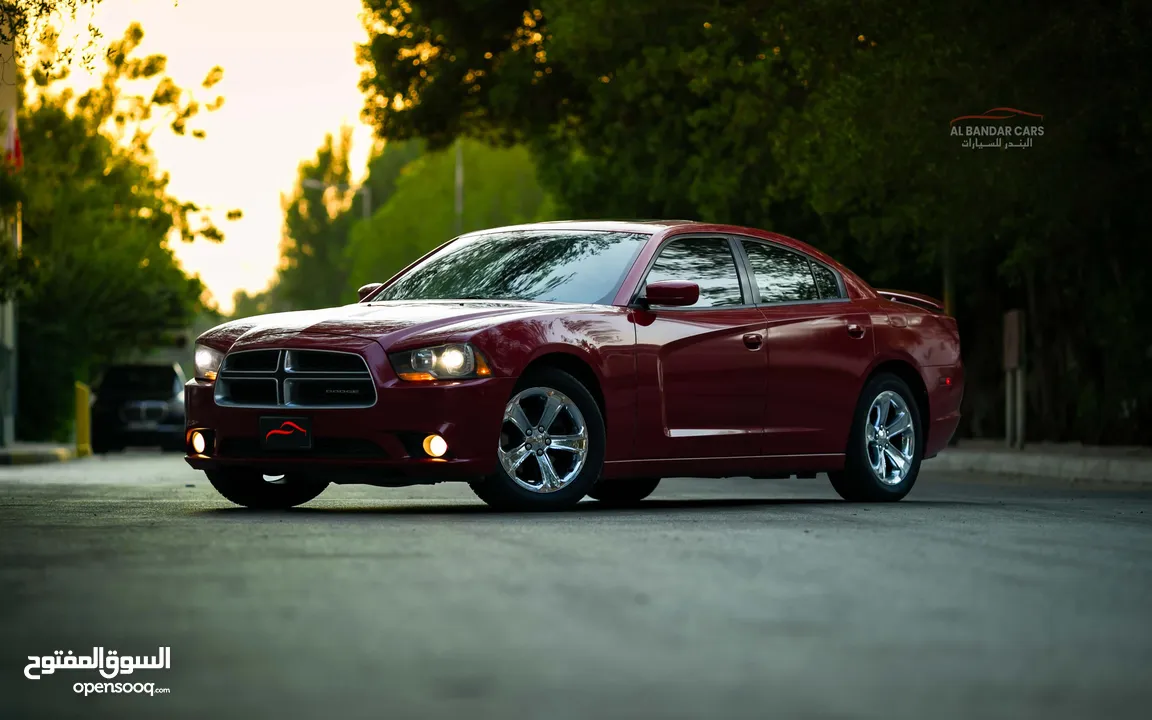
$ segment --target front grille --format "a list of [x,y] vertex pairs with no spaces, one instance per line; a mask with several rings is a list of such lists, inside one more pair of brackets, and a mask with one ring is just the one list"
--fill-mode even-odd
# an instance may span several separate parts
[[277,380],[273,378],[252,378],[248,377],[236,378],[218,378],[217,393],[217,400],[219,404],[243,405],[248,406],[277,406],[278,400]]
[[226,355],[216,381],[215,400],[218,405],[235,407],[323,409],[332,408],[364,408],[373,406],[376,401],[375,385],[366,362],[360,355],[346,352],[286,349],[241,351]]
[[362,404],[366,401],[370,406],[374,391],[374,383],[369,379],[337,379],[318,382],[314,380],[291,378],[285,381],[284,388],[288,406],[306,406],[321,407],[344,406]]
[[290,372],[347,373],[355,375],[364,374],[367,369],[362,358],[358,355],[346,353],[336,353],[324,351],[288,350],[285,354],[285,367]]
[[354,438],[330,438],[316,437],[312,448],[307,450],[278,450],[272,451],[262,449],[258,438],[222,438],[217,452],[218,456],[236,458],[263,458],[308,457],[324,459],[387,458],[387,453],[378,445],[370,440]]
[[221,371],[226,372],[276,372],[281,350],[258,350],[256,351],[245,351],[229,354],[222,364]]

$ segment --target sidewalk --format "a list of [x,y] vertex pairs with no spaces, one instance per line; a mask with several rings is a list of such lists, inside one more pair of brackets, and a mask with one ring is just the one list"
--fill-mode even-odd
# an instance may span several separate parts
[[71,446],[42,443],[18,443],[8,447],[0,447],[0,466],[34,464],[66,461],[72,459],[75,455],[75,447]]
[[1055,478],[1067,480],[1152,484],[1152,447],[1107,447],[1066,444],[1041,443],[1026,445],[1023,450],[1008,449],[1002,440],[961,440],[957,445],[946,448],[937,457],[924,462],[924,467],[930,470],[992,473],[1017,476]]

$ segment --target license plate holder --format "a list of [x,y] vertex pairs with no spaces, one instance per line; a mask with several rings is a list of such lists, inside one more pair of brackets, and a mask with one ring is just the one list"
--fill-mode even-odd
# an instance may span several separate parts
[[310,418],[302,417],[268,416],[259,418],[259,428],[261,439],[261,447],[266,450],[310,450],[312,446],[312,431]]

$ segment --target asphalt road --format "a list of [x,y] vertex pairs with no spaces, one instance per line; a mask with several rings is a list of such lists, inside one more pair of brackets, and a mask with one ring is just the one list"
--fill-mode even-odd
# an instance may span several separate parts
[[[1111,718],[1152,716],[1152,491],[1013,484],[926,472],[907,501],[891,506],[850,505],[837,500],[824,481],[671,480],[641,509],[611,512],[586,501],[576,511],[547,515],[498,514],[485,509],[463,485],[395,490],[335,486],[307,507],[286,513],[255,513],[231,507],[175,456],[138,454],[52,466],[0,468],[0,718],[56,717],[675,718]],[[171,647],[171,667],[105,680],[92,670],[61,669],[34,682],[23,677],[28,658],[63,650],[86,656],[95,645],[127,655],[155,655],[159,646]],[[150,681],[167,695],[76,694],[74,683]]]

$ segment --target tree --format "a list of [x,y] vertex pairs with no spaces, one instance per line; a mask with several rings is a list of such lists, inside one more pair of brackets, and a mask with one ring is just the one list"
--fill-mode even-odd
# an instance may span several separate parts
[[347,254],[350,231],[362,219],[365,196],[360,190],[366,186],[376,208],[388,201],[404,168],[422,152],[422,142],[391,142],[370,158],[364,185],[355,192],[348,185],[350,177],[348,158],[351,147],[350,129],[344,128],[338,141],[328,135],[313,160],[301,164],[295,189],[285,203],[285,235],[281,244],[281,264],[268,288],[252,294],[242,291],[234,293],[232,317],[239,318],[268,313],[330,306],[354,299],[355,287],[348,278],[351,268]]
[[[146,139],[158,122],[185,128],[198,107],[192,96],[163,75],[164,57],[132,58],[143,31],[133,24],[120,42],[112,44],[102,85],[76,98],[69,90],[54,91],[61,73],[35,73],[35,99],[24,108],[19,119],[27,163],[19,176],[26,228],[23,254],[35,270],[30,287],[19,297],[19,432],[23,439],[64,439],[71,423],[73,380],[88,380],[101,363],[165,342],[170,331],[184,327],[199,311],[204,290],[199,278],[187,276],[174,259],[169,243],[171,237],[221,239],[220,230],[199,215],[197,205],[174,198],[167,189],[168,176],[158,173]],[[147,79],[156,82],[151,96],[135,97],[122,93],[121,84],[126,79]]]
[[[372,216],[371,221],[354,227],[348,249],[349,265],[352,269],[349,288],[384,280],[453,236],[455,220],[454,195],[455,151],[448,149],[424,155],[407,166],[396,183],[395,194]],[[476,141],[464,141],[463,153],[465,174],[463,230],[468,231],[489,227],[553,219],[554,208],[535,179],[535,169],[527,150],[521,146],[501,150]]]
[[[461,133],[499,143],[524,142],[534,152],[542,182],[566,212],[578,216],[673,216],[765,226],[812,242],[879,283],[940,294],[944,255],[954,256],[957,305],[970,381],[965,410],[969,432],[1000,432],[999,348],[1001,313],[1012,306],[1028,310],[1033,437],[1152,443],[1152,385],[1140,370],[1152,345],[1146,322],[1148,249],[1138,240],[1148,212],[1139,196],[1149,179],[1148,29],[1152,13],[1146,4],[1120,0],[1099,4],[1021,0],[999,7],[992,22],[983,4],[816,0],[730,4],[687,0],[558,0],[451,3],[440,0],[365,0],[370,41],[362,50],[367,115],[386,138],[427,138],[432,147],[445,146]],[[1045,114],[1043,142],[1026,152],[992,154],[964,151],[948,133],[950,118],[1009,104]]]
[[[368,163],[368,171],[365,183],[370,189],[374,212],[385,205],[395,193],[398,184],[407,167],[425,153],[425,143],[419,140],[409,141],[396,140],[385,143],[383,148],[373,154]],[[351,212],[356,213],[360,208],[351,208]]]
[[276,305],[278,298],[276,294],[277,286],[275,280],[270,286],[264,290],[253,293],[241,290],[236,291],[233,295],[233,309],[230,316],[232,319],[243,318],[280,311],[282,309]]
[[308,308],[330,306],[349,299],[347,275],[344,250],[353,217],[345,211],[351,194],[348,156],[351,145],[351,128],[344,127],[337,140],[328,134],[314,160],[301,164],[296,188],[291,197],[285,200],[285,226],[281,249],[281,265],[278,272],[275,293],[287,307]]
[[[15,48],[11,55],[0,58],[0,69],[15,61],[32,46],[38,44],[51,44],[57,47],[60,37],[57,29],[61,24],[76,23],[86,11],[90,21],[103,0],[3,0],[0,4],[0,46]],[[100,46],[103,36],[98,27],[89,22],[86,27],[87,39],[81,43],[64,45],[51,55],[42,55],[38,60],[38,66],[44,70],[60,67],[67,67],[78,61],[81,67],[92,68],[101,52]],[[10,70],[2,76],[8,82],[17,74]],[[171,0],[173,6],[178,5],[178,0]]]
[[[55,29],[63,21],[76,21],[85,8],[91,15],[102,0],[4,0],[0,5],[0,46],[8,46],[23,50],[35,42],[49,42],[54,44],[59,37]],[[88,68],[95,62],[97,45],[101,37],[100,30],[89,22],[88,27],[89,39],[84,45],[62,47],[57,53],[39,58],[41,67],[47,68],[57,64],[68,65],[79,55],[81,63]],[[0,58],[0,63],[6,64],[16,60],[14,56]],[[4,78],[10,80],[13,75],[7,74]]]

